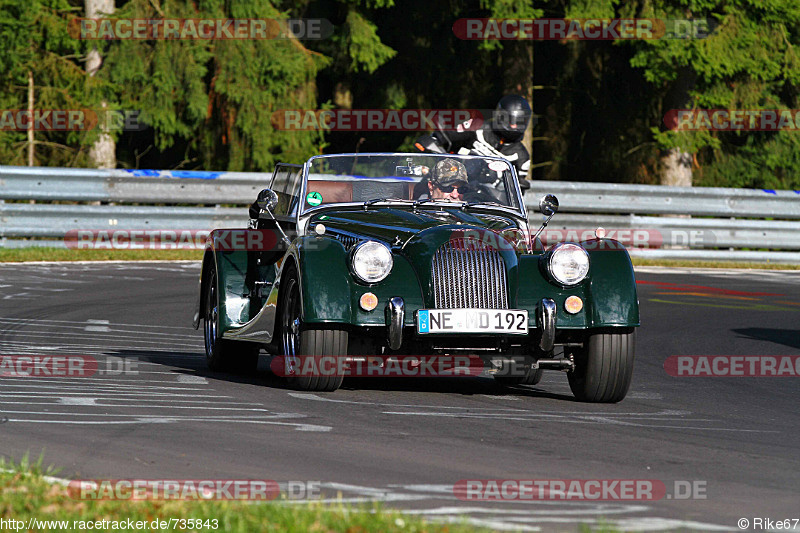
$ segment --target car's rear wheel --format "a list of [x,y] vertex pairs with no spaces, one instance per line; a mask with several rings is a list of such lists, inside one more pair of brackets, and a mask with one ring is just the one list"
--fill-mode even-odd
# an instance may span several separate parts
[[[281,315],[281,345],[287,379],[292,387],[306,391],[333,391],[340,388],[344,376],[335,372],[339,358],[347,355],[348,343],[348,332],[340,330],[302,328],[301,305],[299,283],[296,274],[293,270],[287,276],[282,286],[283,301]],[[310,368],[309,375],[301,375]],[[329,359],[324,364],[322,359]],[[306,365],[309,361],[315,364]]]
[[575,352],[575,369],[568,373],[570,388],[578,400],[589,402],[614,403],[623,399],[629,390],[633,370],[635,350],[635,329],[626,329],[621,331],[601,332],[591,334],[584,344],[583,348]]
[[214,371],[252,372],[257,368],[259,351],[259,346],[251,343],[227,340],[222,338],[220,327],[219,285],[216,268],[212,263],[204,277],[205,286],[203,291],[205,295],[204,310],[204,336],[207,367]]

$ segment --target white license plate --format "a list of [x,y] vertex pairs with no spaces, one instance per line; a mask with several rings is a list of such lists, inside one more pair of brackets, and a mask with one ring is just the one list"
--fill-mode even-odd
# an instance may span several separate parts
[[419,310],[417,314],[417,330],[419,334],[438,333],[489,333],[528,334],[528,310],[522,310],[462,309],[430,309],[428,310]]

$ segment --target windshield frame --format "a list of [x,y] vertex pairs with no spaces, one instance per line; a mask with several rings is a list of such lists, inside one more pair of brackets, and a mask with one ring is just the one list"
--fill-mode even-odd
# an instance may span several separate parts
[[[349,153],[318,155],[308,159],[304,165],[300,201],[301,208],[297,210],[300,219],[321,211],[340,208],[364,208],[364,202],[354,202],[332,203],[301,209],[305,204],[310,169],[314,161],[318,159],[327,159],[335,157],[348,157],[383,156],[387,157],[420,156],[440,158],[473,159],[478,159],[486,161],[496,160],[507,164],[511,174],[510,183],[505,184],[513,190],[519,208],[494,204],[476,204],[465,208],[472,210],[484,210],[501,211],[518,216],[527,221],[527,214],[520,188],[517,174],[513,164],[505,158],[492,156],[472,155],[393,152],[367,152],[363,153]],[[468,202],[455,202],[430,201],[414,206],[411,201],[387,200],[371,204],[377,206],[388,204],[397,207],[404,207],[418,209],[422,209],[434,207],[438,209],[447,208],[454,208],[463,209]]]

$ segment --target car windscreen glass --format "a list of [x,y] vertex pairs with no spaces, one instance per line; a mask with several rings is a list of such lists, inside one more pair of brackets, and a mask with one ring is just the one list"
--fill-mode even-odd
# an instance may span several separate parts
[[359,155],[336,155],[316,157],[310,160],[304,203],[304,210],[327,204],[396,200],[407,202],[421,200],[433,202],[462,202],[495,205],[520,209],[519,201],[510,164],[506,161],[472,156],[417,154],[378,155],[363,154]]
[[299,202],[300,189],[302,172],[302,167],[286,166],[280,165],[277,169],[271,187],[278,197],[278,203],[273,211],[276,216],[295,215]]

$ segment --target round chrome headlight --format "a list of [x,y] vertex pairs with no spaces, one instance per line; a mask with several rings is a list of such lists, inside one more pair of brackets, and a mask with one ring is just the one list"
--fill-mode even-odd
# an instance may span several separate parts
[[392,254],[389,248],[382,244],[374,241],[367,241],[358,245],[355,249],[352,255],[352,271],[361,280],[368,283],[376,283],[386,278],[391,271],[393,264],[393,259]]
[[589,256],[587,251],[577,244],[565,243],[556,246],[551,253],[548,263],[548,269],[553,278],[558,282],[564,285],[574,285],[581,282],[587,276],[589,269]]

